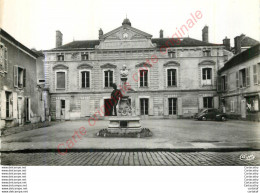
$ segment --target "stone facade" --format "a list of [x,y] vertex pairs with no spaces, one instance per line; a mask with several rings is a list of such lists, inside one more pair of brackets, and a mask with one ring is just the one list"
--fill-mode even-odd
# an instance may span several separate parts
[[[22,125],[26,123],[34,123],[40,121],[39,110],[39,102],[42,100],[41,93],[37,87],[36,68],[36,60],[38,55],[17,41],[6,32],[0,28],[0,44],[1,48],[0,52],[0,95],[1,93],[0,102],[0,113],[1,117],[0,122],[0,128],[13,126],[18,125]],[[4,55],[3,52],[7,52]]]
[[219,70],[220,79],[219,77],[220,86],[218,90],[220,94],[223,105],[229,117],[239,118],[251,120],[260,121],[259,105],[260,89],[260,48],[259,44],[237,55],[227,62],[223,68]]
[[[113,82],[120,86],[120,71],[125,64],[129,71],[128,82],[133,90],[128,93],[131,99],[132,108],[137,115],[141,115],[145,118],[154,117],[168,118],[191,117],[201,109],[207,107],[219,107],[219,102],[216,90],[217,71],[223,66],[226,56],[223,45],[213,44],[189,38],[181,38],[179,44],[175,44],[173,39],[161,38],[153,39],[151,35],[134,28],[128,24],[124,24],[112,31],[100,36],[100,40],[88,41],[75,41],[51,50],[44,51],[45,57],[45,69],[46,87],[50,89],[51,103],[51,115],[53,119],[77,119],[96,115],[104,117],[104,113],[105,99],[109,99],[112,88],[106,86],[106,71],[111,71],[113,75]],[[82,72],[88,72],[89,87],[82,89]],[[58,83],[60,75],[65,83]],[[139,73],[143,70],[146,70],[144,77]],[[62,85],[62,89],[58,88],[57,83]],[[83,57],[87,54],[87,58]],[[203,98],[211,98],[206,100]]]

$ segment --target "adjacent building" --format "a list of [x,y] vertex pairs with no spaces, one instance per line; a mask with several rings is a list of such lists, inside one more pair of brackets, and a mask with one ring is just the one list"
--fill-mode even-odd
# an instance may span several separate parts
[[4,30],[0,28],[0,95],[0,128],[13,126],[18,125],[22,125],[26,123],[34,123],[40,121],[41,117],[39,111],[39,104],[43,99],[41,94],[37,85],[36,62],[38,55],[34,52],[16,40]]
[[219,84],[218,91],[220,95],[222,103],[230,117],[240,118],[249,120],[260,121],[260,115],[259,110],[260,106],[259,102],[260,92],[260,44],[258,44],[237,54],[226,63],[225,63],[224,67],[219,70]]
[[68,120],[88,117],[96,114],[103,117],[110,115],[105,112],[106,102],[110,97],[112,89],[111,85],[114,81],[117,85],[120,85],[120,71],[125,64],[129,72],[128,82],[133,90],[129,92],[132,108],[136,114],[144,118],[155,117],[168,118],[191,117],[201,109],[206,108],[219,108],[219,98],[217,94],[217,73],[220,68],[223,67],[231,52],[224,50],[225,46],[221,44],[208,43],[208,28],[206,25],[202,33],[203,40],[201,41],[189,37],[181,38],[164,38],[162,29],[159,38],[154,38],[149,34],[133,27],[129,19],[125,19],[121,26],[109,32],[104,34],[100,28],[99,33],[99,40],[74,41],[62,46],[62,38],[63,34],[59,31],[56,32],[56,48],[44,51],[45,59],[45,69],[46,87],[49,88],[51,108],[50,112],[53,120]]

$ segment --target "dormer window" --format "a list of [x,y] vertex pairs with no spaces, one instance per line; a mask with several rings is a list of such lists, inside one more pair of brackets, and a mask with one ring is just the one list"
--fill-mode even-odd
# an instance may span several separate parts
[[168,51],[168,57],[171,58],[176,58],[176,52],[172,51]]
[[203,56],[206,57],[210,57],[211,55],[211,50],[203,50]]
[[60,54],[62,53],[58,54],[57,55],[57,60],[60,61],[64,61],[64,54]]
[[83,61],[89,60],[89,54],[87,53],[82,53],[81,58],[82,62]]

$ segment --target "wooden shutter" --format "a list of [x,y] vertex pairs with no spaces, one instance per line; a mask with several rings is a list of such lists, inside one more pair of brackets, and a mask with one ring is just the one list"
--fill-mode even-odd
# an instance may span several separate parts
[[153,109],[154,110],[153,106],[154,106],[153,102],[153,98],[151,96],[149,99],[149,115],[154,115]]
[[28,110],[27,106],[28,100],[27,99],[29,98],[25,97],[24,100],[24,111],[25,121],[29,120],[28,119],[28,117],[26,116],[28,116],[27,112]]
[[178,111],[178,115],[182,115],[183,114],[182,109],[182,98],[178,98],[177,101],[178,105],[177,109]]
[[4,57],[5,59],[4,64],[4,71],[7,72],[8,68],[8,51],[6,47],[4,50],[4,55],[5,53]]
[[1,92],[1,99],[0,97],[1,103],[1,118],[4,119],[6,118],[6,94],[4,90],[2,91]]
[[257,65],[253,65],[253,80],[254,84],[258,84],[257,70]]
[[258,84],[260,84],[260,63],[257,64],[258,78]]
[[135,106],[136,110],[136,115],[140,115],[140,99],[138,96],[136,99],[136,108]]
[[237,71],[236,74],[236,87],[239,88],[240,88],[239,81],[239,71]]
[[203,109],[203,97],[199,97],[199,109]]
[[26,69],[23,69],[23,87],[26,87]]
[[57,99],[56,100],[56,119],[60,119],[61,117],[61,100]]
[[87,98],[83,98],[85,99],[81,99],[81,117],[85,117],[90,115],[89,108],[90,108],[89,105],[89,99]]
[[65,102],[65,120],[69,120],[70,118],[70,100],[66,99]]
[[18,118],[18,114],[17,107],[18,104],[17,103],[18,98],[17,97],[17,93],[14,92],[12,93],[13,97],[13,118]]
[[14,66],[13,70],[14,68],[14,87],[18,87],[18,66]]
[[247,68],[246,69],[246,86],[248,86],[249,88],[250,84],[250,67],[249,67]]
[[3,46],[4,45],[0,44],[0,71],[4,71],[4,52],[3,54],[4,51]]
[[214,96],[214,103],[213,101],[214,108],[218,109],[219,107],[219,97],[218,96]]
[[226,91],[230,90],[228,88],[228,79],[229,75],[227,74],[226,73],[225,80],[225,89],[226,87],[225,91]]
[[164,115],[169,115],[169,111],[168,106],[169,108],[168,102],[168,98],[166,97],[164,97]]
[[222,91],[222,81],[221,76],[218,76],[217,79],[217,91],[220,92]]

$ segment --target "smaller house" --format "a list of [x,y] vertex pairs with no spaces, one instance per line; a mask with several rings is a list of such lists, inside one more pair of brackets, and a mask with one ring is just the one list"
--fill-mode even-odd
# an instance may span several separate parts
[[229,116],[229,117],[247,119],[247,120],[260,121],[260,111],[259,113],[260,105],[259,101],[260,93],[260,44],[258,44],[236,55],[227,62],[225,64],[219,71],[218,84],[218,91],[220,95],[221,103],[223,108]]

